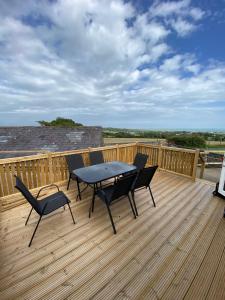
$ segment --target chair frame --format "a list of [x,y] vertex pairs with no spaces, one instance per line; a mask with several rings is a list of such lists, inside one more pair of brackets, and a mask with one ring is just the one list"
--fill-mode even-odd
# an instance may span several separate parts
[[[144,169],[144,168],[146,164],[148,159],[148,155],[147,154],[139,153],[140,152],[136,153],[135,157],[134,158],[133,165],[134,165],[137,167],[137,171],[141,171],[140,170]],[[141,162],[141,167],[140,165]],[[143,163],[144,161],[144,165]]]
[[[47,207],[48,203],[47,201],[43,208],[41,212],[40,213],[36,211],[38,213],[39,217],[38,221],[36,225],[29,243],[28,246],[29,247],[31,246],[32,242],[38,227],[43,216]],[[60,191],[58,186],[55,184],[51,184],[41,188],[38,192],[36,197],[33,196],[33,197],[37,202],[40,195],[41,191],[45,189],[53,186],[57,188],[58,192]],[[69,202],[69,201],[65,194],[65,198],[67,201],[66,205],[67,204],[69,208],[72,219],[74,224],[76,224]],[[26,220],[25,225],[26,226],[28,222],[32,212],[34,208],[33,207],[29,201],[29,203],[32,207],[30,211]],[[23,195],[27,201],[29,200],[24,196],[24,195],[20,188],[19,188],[16,186],[15,186]],[[15,178],[17,178],[23,183],[22,181],[18,176],[14,175]],[[28,191],[29,191],[24,184],[23,184]],[[65,206],[62,206],[64,209],[65,211]],[[58,208],[52,211],[52,212],[58,209]],[[46,214],[47,215],[50,213]]]
[[80,183],[78,177],[73,174],[72,174],[73,169],[70,169],[69,162],[68,158],[74,156],[78,157],[79,156],[83,164],[83,168],[84,166],[84,164],[83,159],[81,154],[73,154],[66,156],[66,159],[69,172],[69,177],[67,185],[67,190],[69,190],[70,182],[72,178],[73,180],[72,175],[73,175],[74,175],[76,181],[78,194],[77,193],[76,200],[78,200],[78,197],[81,201],[82,197],[81,199],[81,194],[87,189],[88,185],[86,185],[81,191],[80,187]]
[[[101,150],[97,151],[95,151],[89,152],[89,155],[90,165],[94,165],[102,163],[104,163],[104,158],[103,154]],[[99,156],[97,158],[98,162],[97,163],[93,161],[95,160],[94,155],[95,155]]]
[[[95,189],[93,195],[91,203],[89,210],[89,219],[91,216],[91,211],[92,213],[94,212],[95,194],[100,190],[104,196],[104,202],[107,208],[107,210],[110,220],[113,229],[113,233],[115,234],[117,233],[114,221],[112,215],[111,211],[110,206],[115,200],[122,198],[127,197],[134,217],[136,220],[136,214],[135,209],[132,204],[132,201],[129,194],[130,190],[126,193],[117,198],[112,198],[109,202],[111,203],[108,203],[106,193],[105,195],[104,189],[98,189],[97,186],[98,185],[95,185]],[[129,179],[128,178],[127,176],[126,179],[124,178],[118,181],[113,185],[110,187],[114,187],[114,192],[118,184],[118,182]],[[128,177],[134,177],[136,176],[132,175]]]
[[[147,185],[143,185],[143,186],[136,189],[131,189],[131,192],[133,203],[135,210],[136,216],[138,216],[138,212],[137,208],[134,194],[136,193],[134,192],[145,188],[148,189],[153,203],[153,206],[156,207],[156,205],[153,195],[150,185],[154,175],[158,167],[158,166],[152,166],[152,168],[154,167],[155,170],[152,177],[151,178],[148,184]],[[146,170],[144,169],[142,170],[140,170],[137,174],[136,181],[140,175],[143,170]],[[134,182],[134,186],[135,188],[135,184]]]

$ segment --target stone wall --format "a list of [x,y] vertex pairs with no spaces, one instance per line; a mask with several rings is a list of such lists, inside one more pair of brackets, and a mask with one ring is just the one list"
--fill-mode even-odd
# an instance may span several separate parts
[[[77,149],[81,149],[89,147],[97,147],[103,145],[102,131],[102,127],[79,127],[75,128],[69,127],[44,127],[27,126],[23,127],[0,127],[0,151],[20,151],[16,153],[0,153],[0,158],[13,157],[18,156],[31,155],[45,150],[54,152],[56,151],[60,151]],[[32,153],[22,153],[21,150],[28,150],[35,151]]]

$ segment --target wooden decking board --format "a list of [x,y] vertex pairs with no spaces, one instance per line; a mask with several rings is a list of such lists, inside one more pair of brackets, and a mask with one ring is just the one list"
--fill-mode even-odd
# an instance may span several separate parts
[[[62,235],[63,238],[67,237],[68,241],[72,240],[71,239],[70,234],[70,232],[67,232],[64,236]],[[94,224],[96,224],[99,220],[99,216],[95,217],[96,216],[96,212],[93,216],[93,218],[95,218],[98,220],[93,220]],[[51,252],[55,249],[52,249],[49,244],[46,246],[44,247],[47,247],[49,251],[50,252]],[[32,252],[29,251],[29,248],[25,248],[28,252],[28,254],[29,256]],[[88,220],[85,215],[84,218],[88,224]],[[141,190],[138,194],[139,196],[141,192],[142,194],[142,191]],[[33,251],[33,252],[36,258],[36,256],[35,251]],[[16,255],[16,259],[18,256],[18,252]],[[91,232],[92,234],[93,232],[93,227]],[[54,242],[54,246],[56,244],[55,240]],[[90,231],[89,230],[87,234],[89,234]],[[157,200],[161,201],[161,197],[160,199]],[[50,222],[51,221],[52,223],[52,220],[49,219]],[[105,215],[104,211],[103,214],[104,215]],[[47,218],[46,222],[48,220],[48,219]],[[147,198],[146,201],[148,201]],[[156,196],[157,198],[157,193]],[[57,241],[59,240],[58,238]],[[49,247],[51,248],[50,250]],[[24,249],[24,247],[22,248]],[[150,204],[151,206],[151,203]],[[80,222],[79,223],[80,225]],[[73,230],[72,231],[73,233]],[[7,250],[8,252],[8,249]]]
[[[186,294],[185,299],[192,299],[195,297],[200,300],[205,299],[209,291],[212,282],[219,266],[225,247],[225,226],[219,225],[217,230],[205,257],[192,282]],[[219,214],[222,212],[220,208]],[[223,220],[219,223],[221,224]]]
[[[167,240],[177,234],[176,233],[176,228],[178,228],[180,223],[178,219],[180,216],[182,220],[182,214],[175,219],[171,221],[174,223],[174,228],[175,232],[167,227],[166,229],[168,233],[165,232],[162,236],[158,236],[135,257],[141,263],[142,267],[142,271],[137,273],[135,277],[123,288],[123,292],[130,297],[132,294],[134,298],[138,298],[140,293],[144,290],[151,280],[159,271],[161,264],[164,268],[164,259],[173,251],[175,247]],[[186,214],[188,212],[185,210]],[[159,232],[162,233],[162,231]]]
[[[171,281],[175,278],[177,273],[182,267],[189,254],[205,226],[207,221],[209,220],[209,216],[211,216],[213,210],[211,210],[211,214],[208,216],[204,215],[202,216],[202,220],[204,220],[202,224],[198,224],[199,226],[197,231],[197,224],[195,224],[195,231],[190,231],[194,228],[192,226],[188,234],[184,235],[182,241],[177,245],[177,249],[174,249],[170,257],[168,257],[166,261],[162,264],[163,266],[159,271],[157,276],[151,284],[146,288],[141,297],[144,299],[148,299],[149,295],[149,290],[153,289],[157,294],[158,298],[162,298],[163,294],[168,288],[171,283]],[[212,208],[215,208],[216,205],[212,205]],[[175,298],[170,298],[173,299]]]
[[[106,244],[108,243],[108,240],[105,241]],[[110,229],[110,234],[111,234],[111,229]],[[133,223],[131,224],[133,226]],[[143,223],[144,221],[142,220]],[[102,244],[101,247],[102,247]],[[110,246],[110,244],[109,245]],[[125,232],[124,232],[125,233]],[[112,243],[111,244],[112,244]],[[112,245],[111,246],[112,246]]]
[[[107,262],[106,268],[105,266],[106,270],[104,273],[105,277],[101,276],[101,272],[97,274],[94,269],[94,275],[93,273],[92,278],[93,279],[88,282],[88,289],[86,284],[82,286],[80,290],[79,290],[74,294],[71,295],[71,299],[74,298],[78,298],[79,300],[79,294],[83,295],[84,293],[88,293],[84,296],[87,298],[91,297],[93,295],[90,295],[91,291],[95,286],[92,281],[96,282],[95,281],[97,277],[98,279],[98,287],[100,287],[100,283],[105,280],[109,280],[110,279],[106,276],[113,276],[112,270],[114,270],[114,274],[118,272],[117,267],[120,271],[122,269],[124,264],[125,266],[129,259],[136,255],[138,258],[138,252],[140,252],[142,248],[145,248],[146,246],[153,237],[156,237],[158,231],[160,230],[154,230],[153,226],[152,228],[152,232],[145,232],[143,237],[139,240],[142,244],[140,248],[138,241],[137,239],[136,243],[134,243],[129,246],[130,250],[129,253],[129,257],[127,257],[126,252],[128,251],[121,250],[124,252],[119,252],[119,250],[117,247],[117,252],[119,256],[119,259],[115,254],[115,258],[112,257],[112,258],[109,265]],[[162,221],[159,226],[160,227],[166,227],[166,231],[168,229],[168,225],[172,224],[170,220],[166,222],[166,217],[164,221],[164,225]],[[176,209],[179,210],[179,204]],[[176,213],[174,210],[173,214],[175,215]],[[171,213],[168,219],[171,218]],[[138,237],[139,239],[140,237],[140,232]],[[180,209],[180,211],[183,207],[183,205]],[[111,252],[110,255],[111,257]]]
[[[111,234],[111,229],[110,231],[110,236]],[[32,267],[31,269],[33,269]],[[107,224],[108,224],[108,223],[107,222]]]
[[[96,220],[94,219],[98,219],[97,220],[97,223],[99,219],[99,215],[97,213],[97,208],[96,211],[92,218],[93,222],[95,222]],[[85,209],[85,216],[84,214],[83,219],[87,220],[86,221],[87,224],[89,221],[87,217],[86,218],[86,213],[87,209],[86,211],[87,206]],[[45,226],[46,224],[47,226],[47,222],[51,222],[53,221],[51,220],[55,217],[53,217],[49,219],[44,220],[46,221],[45,224],[46,222]],[[64,237],[69,236],[69,232],[66,232],[66,234],[64,234]],[[102,209],[102,214],[105,215],[105,213]],[[80,220],[81,221],[80,219],[77,226],[81,225],[80,224]],[[24,228],[24,224],[23,227],[21,230],[25,229]],[[30,253],[29,249],[28,248],[28,253]],[[77,212],[77,208],[75,206],[75,208]],[[80,213],[79,211],[76,213]],[[68,226],[68,224],[65,225]],[[63,237],[63,235],[60,236]],[[58,217],[57,215],[56,218]],[[97,218],[96,216],[97,214]],[[25,249],[27,249],[26,247]],[[39,247],[39,244],[38,245]]]
[[[206,300],[209,300],[225,299],[225,287],[224,283],[225,273],[225,248],[222,256],[216,273],[212,283],[208,294],[206,298]],[[224,224],[223,227],[224,229]],[[224,220],[223,221],[224,223]]]
[[221,214],[221,203],[219,203],[216,210],[213,215],[211,221],[210,219],[202,234],[199,238],[186,260],[179,272],[177,274],[170,287],[164,295],[163,299],[173,299],[179,297],[183,299],[189,288],[193,279],[199,268],[204,258],[216,231],[220,220]]
[[[144,283],[144,282],[146,278],[148,283],[150,281],[147,279],[150,275],[146,276],[146,273],[151,273],[152,268],[151,265],[153,263],[147,262],[150,256],[152,261],[156,260],[154,263],[156,267],[156,262],[157,260],[158,265],[156,268],[162,264],[163,253],[164,254],[168,253],[171,249],[172,252],[175,246],[171,247],[171,240],[176,233],[176,231],[170,238],[170,240],[166,240],[157,253],[157,250],[154,254],[155,249],[153,249],[154,241],[153,239],[150,244],[142,250],[144,250],[141,259],[141,253],[133,259],[136,259],[139,263],[138,267],[137,265],[137,270],[134,270],[134,268],[131,268],[132,272],[133,273],[129,274],[131,277],[130,279],[128,275],[123,281],[119,282],[118,281],[117,276],[116,276],[110,281],[109,285],[111,288],[110,292],[111,292],[109,300],[110,298],[111,300],[111,296],[114,297],[120,289],[124,288],[124,286],[126,283],[132,286],[132,280],[135,280],[134,277],[135,274],[144,274],[144,281],[141,277],[139,281],[139,282]],[[104,290],[100,291],[96,294],[96,299],[105,299],[106,296],[109,289],[108,285],[106,285]],[[139,268],[143,268],[142,272],[140,272]],[[129,269],[129,267],[127,264],[126,268]],[[180,236],[182,234],[178,232]],[[120,276],[120,273],[118,273],[118,276]],[[180,229],[181,231],[181,226]]]
[[[108,238],[105,242],[105,243],[109,243]],[[134,226],[133,223],[130,225]],[[72,267],[72,271],[75,271],[73,269]],[[52,281],[54,281],[53,278]],[[142,220],[142,222],[143,222],[143,221]],[[69,267],[68,266],[68,268],[69,268]],[[67,269],[67,271],[68,271],[68,270]]]
[[[70,256],[71,259],[73,256],[70,251],[77,249],[76,254],[79,258],[79,252],[83,253],[84,254],[85,253],[84,249],[82,249],[84,243],[86,243],[85,248],[90,250],[96,246],[93,240],[89,239],[84,235],[79,239],[75,238],[75,242],[71,243],[65,243],[59,248],[55,250],[53,254],[50,253],[46,255],[42,261],[36,261],[31,265],[27,264],[24,269],[23,267],[19,273],[17,269],[17,281],[19,281],[23,278],[26,278],[27,276],[32,274],[33,272],[32,270],[38,269],[42,267],[42,265],[47,267],[52,261],[52,259],[57,259],[58,261],[61,257],[62,259],[60,260],[66,260],[66,256]],[[111,234],[110,230],[106,231],[105,230],[101,236],[102,239],[107,239],[109,238]],[[122,214],[123,220],[123,221],[127,220],[128,223],[130,220],[130,215],[126,215]],[[10,278],[13,275],[10,275],[10,277],[5,277],[4,280],[9,286],[10,284]],[[72,241],[73,239],[74,238],[70,235]],[[99,230],[97,234],[101,233]],[[20,273],[21,273],[22,278],[21,276],[20,278]],[[127,211],[127,206],[126,208],[126,213]],[[147,206],[145,206],[146,210]]]
[[[152,187],[156,201],[157,207],[153,207],[148,191],[144,190],[137,193],[137,203],[140,216],[134,221],[127,201],[121,201],[113,205],[112,210],[118,232],[117,235],[113,235],[110,223],[104,207],[100,201],[96,201],[96,208],[91,220],[88,219],[87,212],[91,195],[89,189],[84,194],[83,200],[76,202],[72,200],[72,208],[78,224],[73,226],[68,210],[46,218],[38,231],[31,248],[26,247],[37,219],[34,214],[31,219],[29,227],[24,227],[24,221],[30,208],[25,205],[1,213],[1,237],[4,237],[0,247],[0,254],[4,253],[4,262],[1,262],[0,277],[0,299],[94,299],[157,299],[171,295],[175,299],[182,299],[190,288],[190,295],[196,296],[194,290],[201,278],[200,272],[207,271],[208,262],[211,266],[208,282],[204,284],[208,287],[208,299],[224,299],[224,273],[225,255],[222,250],[223,228],[222,214],[224,203],[216,197],[210,202],[212,187],[205,182],[194,182],[175,175],[159,172],[154,179]],[[66,192],[66,186],[62,184],[62,188],[70,198],[75,199],[76,186],[73,182],[70,190]],[[216,255],[214,262],[213,249]]]

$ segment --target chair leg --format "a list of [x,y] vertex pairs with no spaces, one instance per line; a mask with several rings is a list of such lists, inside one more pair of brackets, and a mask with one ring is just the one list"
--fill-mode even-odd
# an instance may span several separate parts
[[67,191],[69,188],[71,178],[71,174],[70,173],[68,182],[67,187]]
[[156,206],[152,192],[150,186],[148,186],[149,190],[153,203],[153,204],[155,208]]
[[29,214],[25,223],[25,227],[27,224],[33,209],[33,207],[32,207]]
[[93,194],[92,203],[92,214],[94,212],[95,198],[95,193]]
[[136,214],[131,201],[129,194],[127,196],[132,210],[135,220],[136,218]]
[[72,219],[74,224],[76,224],[75,221],[74,217],[72,213],[72,211],[69,203],[67,203],[71,214]]
[[[89,185],[87,183],[86,186],[81,190],[80,191],[80,201],[81,199],[81,194],[87,189]],[[79,194],[77,194],[76,199],[76,201],[79,197]],[[79,190],[80,188],[80,183],[79,185]]]
[[131,192],[133,203],[136,215],[137,216],[138,216],[138,212],[135,200],[134,192]]
[[89,219],[91,216],[91,212],[95,211],[94,210],[94,206],[95,196],[96,190],[95,183],[93,189],[93,194],[89,209]]
[[112,225],[114,234],[118,233],[116,231],[116,230],[114,222],[112,216],[110,208],[108,204],[106,204],[108,212],[110,218],[111,224]]
[[40,215],[39,219],[34,231],[28,246],[29,248],[31,246],[32,242],[33,239],[38,227],[42,217],[42,215]]
[[77,186],[78,192],[78,196],[80,199],[81,201],[81,194],[79,182],[78,178],[76,178]]

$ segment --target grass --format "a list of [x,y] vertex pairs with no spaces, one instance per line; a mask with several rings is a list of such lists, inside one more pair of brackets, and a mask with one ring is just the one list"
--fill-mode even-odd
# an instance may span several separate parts
[[167,141],[165,139],[155,138],[104,138],[104,145],[117,144],[133,143],[136,142],[163,142]]
[[220,144],[216,144],[212,145],[214,144],[208,144],[207,142],[207,148],[210,149],[225,149],[225,143],[224,145]]

